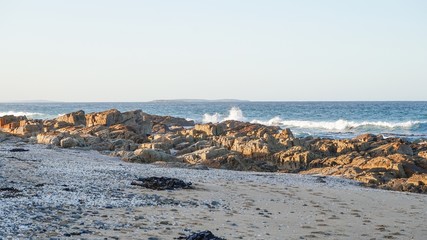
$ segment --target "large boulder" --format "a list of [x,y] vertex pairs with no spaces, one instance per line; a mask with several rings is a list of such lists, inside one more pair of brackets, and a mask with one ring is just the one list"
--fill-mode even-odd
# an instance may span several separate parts
[[374,158],[369,160],[365,163],[360,165],[359,167],[364,170],[367,170],[371,172],[392,172],[396,174],[396,177],[404,178],[406,175],[404,170],[402,161],[398,161],[385,157],[376,157]]
[[40,120],[30,120],[28,119],[24,116],[19,116],[5,115],[7,116],[0,117],[0,130],[11,134],[18,135],[26,137],[34,136],[41,132],[43,129],[43,122]]
[[86,114],[86,126],[89,127],[98,125],[109,126],[117,124],[121,122],[123,118],[122,119],[122,115],[118,110],[114,109],[113,109],[102,112],[92,113]]
[[247,137],[239,137],[234,140],[233,145],[231,148],[231,150],[241,153],[243,156],[253,158],[260,158],[265,157],[273,153],[272,146],[262,139],[251,139]]
[[[57,122],[62,122],[71,125],[75,126],[86,125],[86,119],[85,112],[81,110],[78,111],[66,114],[63,115],[57,118],[56,119]],[[62,124],[62,126],[65,126],[66,124]]]
[[130,111],[122,113],[122,117],[121,124],[125,125],[130,126],[134,129],[136,133],[143,135],[148,135],[152,133],[153,123],[150,119],[148,114],[145,113],[140,110],[135,110],[137,111]]
[[41,133],[37,135],[37,143],[42,144],[52,145],[59,146],[61,141],[63,137],[64,138],[66,134],[62,133],[54,132],[47,132],[45,133]]
[[273,162],[281,171],[292,172],[297,172],[306,169],[309,165],[311,161],[319,157],[319,156],[303,147],[299,146],[295,146],[288,150],[279,152],[275,154],[271,157]]
[[1,117],[0,118],[0,128],[9,129],[11,129],[16,128],[12,126],[14,125],[10,125],[10,124],[15,123],[15,125],[14,126],[18,126],[20,121],[25,120],[27,120],[28,119],[24,116],[20,116],[6,115]]
[[150,149],[138,149],[133,152],[133,155],[129,156],[126,158],[124,158],[125,161],[141,163],[151,163],[159,161],[168,162],[174,162],[179,161],[177,158],[160,150]]
[[147,136],[145,134],[141,134],[138,129],[133,126],[129,126],[121,124],[117,124],[109,127],[108,132],[108,136],[105,138],[112,139],[125,139],[134,141],[136,143],[142,143],[146,141],[147,140]]
[[224,148],[222,148],[214,146],[215,147],[210,147],[199,150],[191,153],[185,154],[179,157],[179,158],[185,160],[183,161],[189,163],[194,164],[200,163],[211,160],[230,153],[230,151]]
[[23,136],[29,137],[30,136],[35,136],[43,130],[42,120],[23,120],[19,122],[19,127],[18,127],[12,131],[13,134]]
[[70,148],[75,147],[79,145],[79,141],[76,139],[72,137],[66,137],[60,140],[60,146],[63,148]]

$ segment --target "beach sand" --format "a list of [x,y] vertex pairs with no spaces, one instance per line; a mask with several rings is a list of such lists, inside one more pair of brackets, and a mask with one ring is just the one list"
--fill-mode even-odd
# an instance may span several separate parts
[[[423,239],[427,236],[427,195],[378,190],[363,187],[355,182],[338,178],[289,174],[242,172],[222,170],[200,170],[162,167],[150,165],[127,163],[94,151],[57,149],[46,146],[23,143],[18,138],[0,143],[0,189],[13,188],[17,191],[6,190],[0,191],[0,239],[105,239],[172,239],[189,235],[193,232],[209,230],[217,236],[227,239]],[[151,176],[175,177],[193,183],[194,189],[185,189],[170,191],[156,191],[129,184],[137,178]],[[15,147],[28,149],[28,152],[8,152]]]

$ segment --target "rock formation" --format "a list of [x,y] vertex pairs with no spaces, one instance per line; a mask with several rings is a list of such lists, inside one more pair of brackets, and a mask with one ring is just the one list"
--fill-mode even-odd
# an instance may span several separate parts
[[34,139],[39,143],[65,148],[77,147],[95,149],[121,158],[125,161],[144,163],[160,163],[203,166],[244,171],[261,171],[327,175],[338,176],[356,180],[370,186],[394,190],[427,193],[427,142],[412,143],[398,138],[385,139],[381,136],[365,134],[352,139],[339,140],[314,138],[295,138],[290,129],[282,129],[272,126],[234,121],[227,121],[220,123],[199,124],[180,118],[165,116],[150,115],[139,110],[126,112],[111,109],[103,112],[85,114],[82,110],[70,113],[52,120],[34,120],[24,117],[8,116],[0,117],[0,131]]

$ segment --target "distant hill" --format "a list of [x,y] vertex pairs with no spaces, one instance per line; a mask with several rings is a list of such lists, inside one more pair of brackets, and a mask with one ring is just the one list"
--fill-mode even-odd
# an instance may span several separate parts
[[213,100],[205,99],[159,99],[161,100],[156,100],[150,101],[156,103],[169,102],[173,102],[194,103],[214,102],[251,102],[248,100],[228,99],[217,99]]

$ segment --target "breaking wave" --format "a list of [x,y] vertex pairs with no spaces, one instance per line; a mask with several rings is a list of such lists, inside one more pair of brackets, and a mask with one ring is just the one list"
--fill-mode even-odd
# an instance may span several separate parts
[[247,119],[245,118],[241,109],[237,107],[232,107],[229,111],[229,112],[228,116],[224,117],[220,114],[219,113],[209,114],[207,113],[203,115],[202,123],[216,123],[229,120],[243,121],[247,121]]
[[425,131],[427,128],[427,121],[403,121],[399,122],[385,121],[352,121],[343,119],[339,119],[334,121],[321,121],[299,120],[285,120],[277,116],[268,120],[257,120],[259,119],[248,120],[244,115],[241,109],[234,107],[229,110],[228,116],[222,115],[219,113],[209,114],[207,113],[203,115],[202,123],[216,123],[228,120],[249,121],[252,123],[257,123],[270,126],[278,126],[282,128],[290,128],[299,132],[311,133],[322,132],[338,133],[339,132],[351,132],[355,133],[362,132],[400,132],[402,131],[407,132],[413,130],[420,130]]
[[398,129],[412,129],[412,128],[427,124],[427,122],[417,121],[394,122],[378,121],[360,121],[362,122],[343,120],[345,119],[340,119],[336,121],[315,121],[293,120],[283,120],[279,117],[275,117],[267,121],[253,120],[252,123],[258,123],[266,125],[295,128],[308,129],[322,129],[332,131],[341,131],[348,130],[365,128]]
[[3,116],[7,115],[22,116],[32,117],[35,116],[42,116],[45,114],[34,112],[28,112],[16,111],[18,112],[14,111],[9,111],[7,112],[0,112],[0,117]]

